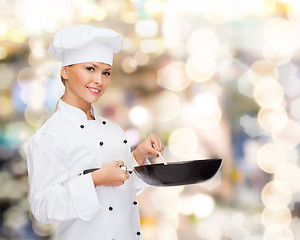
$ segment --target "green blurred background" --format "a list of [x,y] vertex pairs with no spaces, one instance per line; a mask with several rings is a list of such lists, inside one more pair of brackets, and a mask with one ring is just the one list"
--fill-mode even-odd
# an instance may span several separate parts
[[47,225],[38,223],[30,213],[26,158],[27,145],[31,136],[49,118],[64,90],[59,74],[60,64],[52,60],[46,52],[54,33],[65,27],[82,24],[114,29],[125,37],[123,50],[114,59],[113,72],[109,89],[94,107],[97,113],[119,124],[124,129],[133,148],[151,132],[160,136],[166,147],[164,155],[169,162],[218,157],[223,158],[222,170],[213,179],[201,184],[178,187],[160,188],[150,187],[139,192],[138,197],[142,227],[145,240],[192,240],[196,239],[213,240],[292,240],[300,239],[300,171],[299,167],[300,117],[300,73],[298,69],[300,58],[300,1],[294,0],[76,0],[0,0],[0,218],[0,239],[55,239],[57,224]]

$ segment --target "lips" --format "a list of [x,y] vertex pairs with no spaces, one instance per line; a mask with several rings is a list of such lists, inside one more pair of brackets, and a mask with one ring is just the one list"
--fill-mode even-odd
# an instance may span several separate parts
[[95,94],[99,94],[100,93],[100,89],[95,88],[91,87],[86,87],[90,90],[89,91]]

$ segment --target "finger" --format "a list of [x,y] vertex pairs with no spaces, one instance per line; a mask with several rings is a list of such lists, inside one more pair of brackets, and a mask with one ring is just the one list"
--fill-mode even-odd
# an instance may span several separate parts
[[127,180],[130,176],[127,172],[126,174],[125,172],[126,176],[125,180]]
[[159,138],[157,137],[153,139],[153,144],[152,144],[155,150],[159,151],[157,152],[162,152],[162,144]]
[[122,161],[115,161],[115,165],[119,167],[122,166],[124,166],[124,162]]
[[162,142],[158,136],[154,134],[153,135],[153,136],[155,140],[154,140],[156,147],[157,150],[161,152],[162,152],[164,147],[163,146]]
[[152,147],[147,147],[146,151],[151,154],[156,156],[157,158],[159,155],[159,149],[158,151],[156,147],[153,143]]
[[124,173],[123,175],[122,173],[122,180],[124,181],[128,179],[129,178],[129,174],[125,172]]

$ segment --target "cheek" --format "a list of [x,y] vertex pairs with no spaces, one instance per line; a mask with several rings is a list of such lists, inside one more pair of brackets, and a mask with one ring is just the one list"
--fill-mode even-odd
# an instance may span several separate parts
[[85,73],[80,71],[78,71],[72,74],[72,79],[74,80],[73,82],[78,85],[85,85],[87,83],[87,79],[88,79]]
[[104,79],[103,84],[103,85],[106,89],[108,87],[110,82],[110,78],[106,78],[108,79]]

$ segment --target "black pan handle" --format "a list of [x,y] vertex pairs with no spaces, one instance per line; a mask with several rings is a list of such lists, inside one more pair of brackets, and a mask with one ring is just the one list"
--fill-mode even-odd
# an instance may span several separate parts
[[87,169],[83,171],[83,173],[84,175],[90,173],[99,169],[100,168],[94,168],[90,169]]
[[[83,171],[83,175],[90,173],[99,169],[101,168],[93,168],[91,169],[87,169]],[[128,168],[125,166],[120,166],[121,169],[130,174],[132,174],[133,170],[126,169]]]

